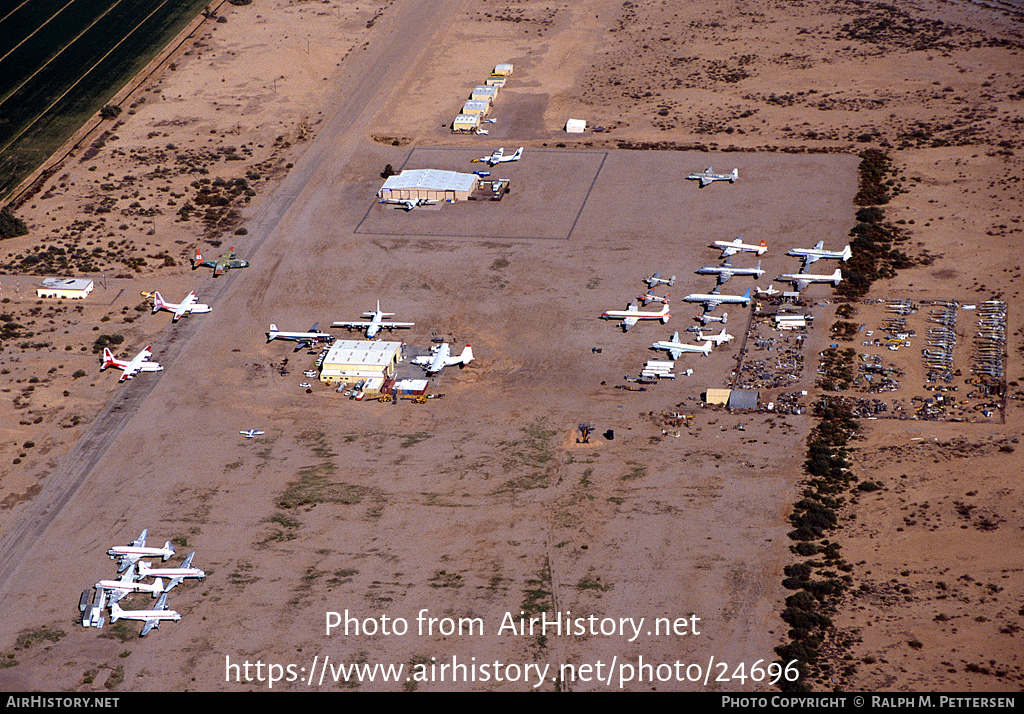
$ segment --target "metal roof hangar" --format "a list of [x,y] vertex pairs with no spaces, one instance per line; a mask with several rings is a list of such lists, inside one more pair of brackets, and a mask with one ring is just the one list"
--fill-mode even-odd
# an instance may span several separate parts
[[355,381],[360,379],[383,378],[392,377],[401,355],[402,342],[351,340],[336,340],[323,359],[319,380],[327,384]]
[[416,170],[406,170],[387,178],[377,195],[382,200],[398,200],[421,199],[440,201],[449,201],[466,200],[476,189],[480,178],[476,175],[433,169],[420,169]]

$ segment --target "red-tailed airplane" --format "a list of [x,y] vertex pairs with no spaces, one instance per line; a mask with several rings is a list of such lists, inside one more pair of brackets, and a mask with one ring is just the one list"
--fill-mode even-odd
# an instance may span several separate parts
[[602,319],[611,319],[622,320],[623,331],[627,331],[632,326],[642,319],[658,319],[665,323],[669,321],[670,316],[669,305],[664,303],[660,312],[645,312],[639,311],[635,303],[630,303],[626,310],[611,310],[604,312],[601,316]]
[[154,314],[161,310],[173,312],[172,322],[176,322],[183,316],[187,314],[193,314],[208,313],[212,311],[209,305],[197,303],[197,291],[190,292],[180,303],[171,303],[164,300],[158,290],[152,294],[154,302],[152,312]]
[[151,344],[130,360],[122,360],[115,358],[113,354],[109,348],[104,348],[103,355],[103,361],[100,369],[102,371],[112,366],[119,368],[123,372],[119,380],[121,382],[131,379],[140,371],[145,372],[160,371],[164,368],[158,363],[148,361],[152,355]]

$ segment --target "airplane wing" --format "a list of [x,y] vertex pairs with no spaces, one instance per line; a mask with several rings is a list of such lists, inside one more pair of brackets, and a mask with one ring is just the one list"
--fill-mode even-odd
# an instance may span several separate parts
[[191,564],[195,554],[195,551],[191,551],[185,559],[182,564],[182,568],[187,569],[191,567]]
[[630,316],[632,317],[627,317],[623,319],[623,328],[625,332],[630,327],[635,325],[639,321],[639,317],[634,317]]
[[184,581],[184,576],[180,576],[171,578],[164,591],[165,593],[170,591],[174,587]]
[[[141,556],[135,555],[122,555],[119,563],[118,572],[121,572],[132,566],[140,560]],[[143,547],[142,545],[137,547]]]
[[159,626],[158,620],[147,620],[144,625],[140,633],[140,637],[144,636],[154,628]]
[[332,327],[351,329],[358,328],[364,328],[374,324],[370,321],[339,321],[333,323]]
[[805,280],[796,280],[795,285],[797,292],[801,291],[808,287],[810,283]]
[[128,590],[121,590],[120,589],[116,590],[104,591],[108,593],[107,599],[109,604],[113,604],[118,602],[124,598],[128,594]]
[[813,263],[818,262],[818,256],[809,253],[804,256],[804,270],[807,270],[807,266]]
[[380,327],[389,329],[404,328],[409,328],[413,327],[416,323],[394,322],[379,322]]
[[676,360],[680,358],[682,354],[682,351],[678,349],[669,348],[669,353],[673,360]]
[[708,176],[700,176],[700,187],[704,187],[708,185],[713,182],[712,178]]
[[165,593],[160,596],[160,597],[154,609],[159,610],[163,610],[167,609],[167,594]]
[[218,276],[224,273],[227,268],[226,262],[218,261],[214,267],[214,275]]
[[131,545],[134,547],[145,547],[146,540],[148,533],[148,529],[144,529],[140,534],[138,538],[133,541]]
[[732,273],[728,272],[720,272],[718,275],[718,284],[721,285],[728,281],[732,277]]

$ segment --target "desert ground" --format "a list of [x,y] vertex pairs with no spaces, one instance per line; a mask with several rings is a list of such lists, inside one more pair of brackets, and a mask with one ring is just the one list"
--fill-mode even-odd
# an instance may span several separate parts
[[[850,586],[830,612],[832,625],[808,684],[814,690],[1016,691],[1024,680],[1019,642],[1024,616],[1020,555],[1021,318],[1018,313],[1024,17],[1012,3],[933,2],[571,3],[257,2],[219,6],[172,55],[161,58],[146,87],[118,99],[125,112],[74,140],[68,157],[19,195],[14,208],[31,233],[0,244],[0,307],[9,326],[0,355],[0,529],[3,691],[265,690],[274,664],[278,690],[770,690],[748,675],[787,640],[785,570],[795,561],[789,516],[801,494],[811,415],[703,407],[701,393],[734,383],[736,366],[761,358],[752,310],[729,305],[731,344],[678,361],[694,373],[632,392],[618,388],[656,354],[649,345],[689,326],[700,309],[679,300],[715,284],[694,271],[719,257],[709,242],[741,235],[768,243],[763,280],[734,276],[722,289],[732,295],[800,267],[789,247],[845,244],[855,223],[859,152],[882,147],[896,166],[886,217],[901,227],[913,266],[877,283],[851,319],[873,331],[888,316],[879,300],[907,299],[921,305],[919,329],[930,300],[1007,301],[1006,399],[990,418],[967,406],[964,419],[865,419],[849,450],[854,474],[878,487],[852,491],[830,538],[840,546]],[[271,321],[289,331],[356,317],[376,302],[417,326],[395,338],[424,349],[435,332],[472,345],[477,361],[434,377],[428,404],[355,402],[322,385],[299,388],[315,357],[264,337]],[[174,565],[191,549],[208,577],[174,587],[167,599],[183,616],[138,639],[138,622],[82,629],[76,603],[82,590],[116,571],[105,550],[133,540],[146,527],[150,545],[175,542]],[[524,159],[492,169],[513,184],[501,202],[467,202],[407,213],[375,203],[383,167],[463,169],[498,146],[523,146]],[[838,304],[825,284],[803,293],[814,322],[799,350],[804,365],[787,385],[762,388],[762,404],[793,392],[807,408],[822,394],[817,355],[833,343],[860,348],[830,335]],[[454,136],[447,128],[471,89],[502,61],[515,64],[486,136]],[[652,271],[674,276],[671,323],[642,322],[626,332],[598,316],[636,299]],[[97,291],[80,303],[35,300],[33,267],[42,260],[96,279]],[[105,334],[129,357],[149,343],[164,369],[119,385],[92,349]],[[874,397],[910,404],[924,392],[919,337],[898,352],[876,351],[903,371],[899,390]],[[543,613],[592,618],[609,630],[541,634],[500,626]],[[213,311],[171,323],[139,294],[156,289],[175,300],[194,288]],[[252,266],[217,277],[187,265],[196,247],[213,256],[233,246]],[[740,170],[741,181],[698,189],[685,175],[708,166]],[[403,665],[406,673],[393,680],[322,668],[329,664]],[[967,376],[975,313],[960,309],[958,360]],[[649,677],[624,679],[640,663],[698,665]],[[607,130],[571,136],[561,129],[570,116]],[[359,621],[326,633],[326,612],[347,612]],[[149,608],[149,594],[134,594],[124,607]],[[577,427],[586,421],[598,432],[581,444]],[[475,677],[441,664],[476,664]],[[676,629],[655,631],[653,618],[667,618]],[[616,627],[643,617],[640,634]],[[267,433],[250,441],[237,433],[251,427]]]

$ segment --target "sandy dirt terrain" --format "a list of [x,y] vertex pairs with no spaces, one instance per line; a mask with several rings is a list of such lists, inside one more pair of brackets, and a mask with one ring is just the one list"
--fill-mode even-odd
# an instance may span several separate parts
[[[873,285],[870,299],[1008,301],[1006,409],[964,420],[866,419],[850,451],[853,471],[878,487],[851,491],[836,532],[851,585],[834,608],[809,687],[892,691],[1019,690],[1024,675],[1018,643],[1024,616],[1017,538],[1024,499],[1018,477],[1020,420],[1020,158],[1022,18],[1010,4],[965,2],[707,3],[373,3],[272,1],[220,7],[139,91],[121,99],[125,112],[92,133],[16,206],[32,232],[1,244],[0,311],[5,315],[0,404],[0,589],[8,616],[0,623],[0,690],[265,690],[305,690],[770,690],[748,675],[786,640],[784,570],[795,561],[788,518],[801,491],[810,406],[821,393],[818,354],[834,342],[891,360],[903,373],[899,390],[874,397],[909,405],[925,397],[919,343],[892,353],[832,337],[837,307],[826,284],[807,288],[805,310],[814,316],[792,381],[762,389],[762,403],[799,392],[805,413],[735,412],[700,404],[703,391],[732,384],[737,366],[763,357],[749,309],[729,305],[731,344],[677,362],[694,373],[632,392],[618,388],[656,354],[649,345],[691,325],[700,308],[680,298],[711,289],[715,279],[693,273],[719,256],[709,242],[741,235],[768,243],[762,280],[734,276],[722,289],[733,295],[800,267],[789,247],[844,245],[855,222],[859,151],[882,147],[896,167],[886,217],[908,233],[903,246],[915,265]],[[424,350],[435,332],[474,346],[475,362],[437,375],[428,404],[354,402],[320,384],[299,388],[316,356],[264,338],[271,321],[286,331],[355,317],[376,302],[415,325],[399,338]],[[151,545],[175,543],[174,565],[191,549],[208,577],[175,586],[167,599],[182,616],[139,640],[137,622],[82,629],[75,604],[82,590],[117,570],[105,553],[145,529]],[[462,169],[500,145],[527,147],[522,161],[491,169],[513,184],[501,202],[466,202],[407,213],[375,202],[384,167]],[[470,91],[501,61],[516,67],[493,110],[489,136],[452,135],[447,128]],[[674,276],[671,323],[644,322],[625,332],[599,315],[636,299],[653,271]],[[36,301],[32,270],[41,260],[96,279],[98,289],[82,303]],[[164,370],[117,385],[116,369],[101,373],[94,345],[105,334],[128,357],[150,343]],[[193,289],[214,311],[172,323],[139,293],[156,289],[174,301]],[[206,257],[232,248],[252,266],[216,278],[187,264],[198,246]],[[709,165],[740,171],[740,182],[699,189],[685,175]],[[576,619],[572,633],[525,631],[520,622],[544,613]],[[974,314],[960,309],[958,360],[968,375]],[[362,677],[326,665],[401,665],[402,675]],[[884,303],[859,304],[851,321],[879,330]],[[560,130],[570,116],[608,130],[571,136]],[[349,633],[324,631],[328,612],[352,615]],[[150,608],[148,594],[135,594],[125,608]],[[588,444],[578,440],[583,421],[597,427]],[[639,664],[665,665],[640,681]]]

